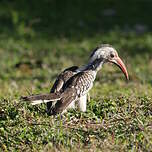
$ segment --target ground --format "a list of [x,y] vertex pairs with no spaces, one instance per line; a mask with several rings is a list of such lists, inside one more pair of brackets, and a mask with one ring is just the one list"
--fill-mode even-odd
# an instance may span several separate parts
[[[52,1],[48,10],[49,1],[45,1],[45,5],[40,4],[35,6],[33,0],[30,7],[34,6],[36,10],[40,6],[46,6],[42,9],[47,11],[44,16],[40,10],[39,15],[33,11],[29,12],[30,16],[24,14],[28,9],[25,1],[19,4],[26,7],[22,9],[14,2],[2,2],[0,14],[1,23],[0,48],[0,144],[0,151],[72,151],[151,151],[152,147],[152,35],[150,30],[151,22],[146,16],[150,12],[148,3],[141,2],[139,3],[129,3],[130,7],[128,12],[123,11],[126,7],[124,3],[118,5],[111,1],[101,4],[101,9],[99,12],[100,1],[90,2],[86,7],[86,12],[82,9],[86,4],[78,1],[73,4],[69,1],[66,7],[66,11],[62,8],[63,4]],[[53,84],[58,73],[67,67],[74,65],[83,65],[86,63],[91,51],[100,43],[108,43],[113,45],[118,51],[120,56],[125,63],[129,74],[130,80],[126,81],[124,76],[116,65],[106,64],[98,74],[93,88],[90,92],[91,99],[87,106],[87,112],[83,113],[76,110],[71,110],[62,117],[59,115],[54,117],[46,115],[46,105],[44,104],[33,106],[21,101],[19,97],[30,94],[47,93]],[[47,14],[52,8],[52,13],[48,16]],[[47,21],[47,16],[51,20]],[[141,10],[145,10],[141,14]],[[102,22],[98,19],[101,18]]]

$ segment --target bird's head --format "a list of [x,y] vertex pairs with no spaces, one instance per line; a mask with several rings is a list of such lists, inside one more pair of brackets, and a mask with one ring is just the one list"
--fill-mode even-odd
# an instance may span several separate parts
[[115,64],[121,69],[125,76],[128,81],[129,78],[128,73],[125,65],[118,55],[117,51],[110,45],[108,44],[103,44],[101,45],[100,45],[91,53],[90,58],[90,62],[93,62],[97,60],[101,60],[103,63],[110,62]]

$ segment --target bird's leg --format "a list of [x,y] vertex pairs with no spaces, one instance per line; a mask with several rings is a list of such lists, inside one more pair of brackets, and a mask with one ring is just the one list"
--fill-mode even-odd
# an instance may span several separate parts
[[85,112],[86,111],[87,101],[87,95],[85,95],[81,97],[80,98],[78,102],[78,107],[80,111]]
[[90,98],[90,94],[88,92],[87,96],[87,100],[89,103],[91,99]]

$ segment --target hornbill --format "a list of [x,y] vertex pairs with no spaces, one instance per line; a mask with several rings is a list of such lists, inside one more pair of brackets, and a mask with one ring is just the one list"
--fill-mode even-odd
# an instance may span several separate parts
[[49,115],[56,115],[56,114],[65,112],[68,108],[75,108],[75,104],[77,101],[79,109],[79,110],[85,112],[86,110],[87,99],[87,95],[89,91],[93,86],[93,83],[96,77],[97,73],[102,67],[104,63],[110,62],[115,64],[121,69],[125,76],[128,81],[130,79],[129,78],[127,70],[123,62],[118,55],[117,51],[111,45],[107,44],[102,44],[98,46],[92,51],[92,52],[90,56],[88,64],[79,68],[76,66],[74,66],[64,70],[57,78],[50,92],[51,93],[46,94],[34,95],[30,96],[22,97],[23,100],[25,100],[29,101],[32,105],[43,103],[47,103],[47,111]]

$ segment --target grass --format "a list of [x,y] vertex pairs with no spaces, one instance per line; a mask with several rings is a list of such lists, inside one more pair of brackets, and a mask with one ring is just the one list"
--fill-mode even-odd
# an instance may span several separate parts
[[[40,11],[35,12],[30,8],[27,14],[28,6],[25,2],[17,3],[17,1],[11,2],[2,2],[0,14],[1,25],[0,34],[0,65],[1,70],[0,77],[0,151],[91,151],[151,151],[152,147],[152,48],[151,21],[146,16],[151,12],[149,8],[149,2],[133,2],[128,12],[122,10],[126,8],[125,3],[117,5],[117,3],[111,1],[102,3],[98,1],[92,2],[90,0],[86,6],[86,11],[82,14],[85,3],[77,2],[74,6],[71,2],[66,2],[67,7],[64,12],[63,4],[57,5],[59,3],[52,0],[52,3],[46,1],[39,3],[35,7],[43,6],[44,13]],[[82,65],[86,63],[91,50],[101,43],[110,43],[118,50],[119,54],[125,63],[129,73],[130,81],[126,82],[124,76],[117,67],[108,64],[99,72],[93,88],[90,92],[91,100],[88,104],[86,114],[75,110],[71,110],[62,117],[59,115],[55,117],[51,116],[47,116],[44,104],[36,106],[32,106],[19,100],[20,96],[29,94],[28,92],[36,93],[49,92],[50,88],[53,84],[58,73],[65,68],[72,65]],[[110,8],[115,11],[116,15],[112,16],[106,16],[106,11]],[[38,16],[42,21],[31,25],[31,22]],[[140,23],[145,28],[142,32],[136,26]],[[51,7],[53,14],[47,15],[50,10],[46,3]],[[63,14],[63,19],[61,14],[56,10],[60,9]],[[28,20],[28,13],[32,13],[31,14]],[[33,6],[34,0],[33,0],[30,7]],[[127,18],[133,14],[134,16]],[[101,16],[101,21],[98,20]],[[60,21],[60,26],[57,22]]]

